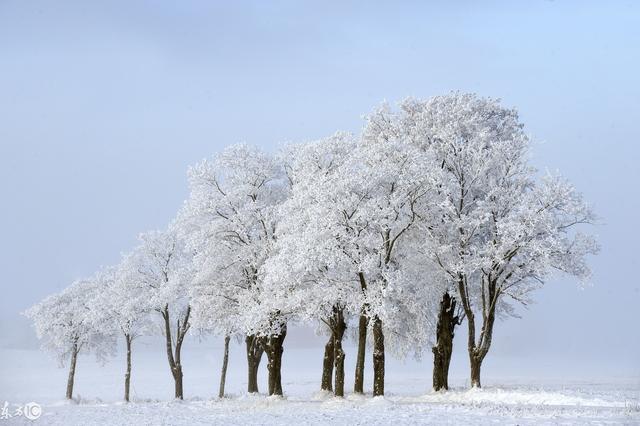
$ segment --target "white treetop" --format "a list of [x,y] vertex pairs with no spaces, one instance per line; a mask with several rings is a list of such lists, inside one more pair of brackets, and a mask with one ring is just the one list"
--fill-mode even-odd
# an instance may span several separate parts
[[259,278],[259,271],[273,249],[278,216],[276,207],[286,198],[287,186],[280,163],[272,156],[249,146],[240,144],[228,147],[211,161],[205,160],[190,169],[189,178],[191,193],[181,215],[182,226],[190,230],[190,244],[197,252],[198,273],[193,293],[193,299],[196,321],[199,327],[216,331],[223,334],[239,333],[246,334],[256,334],[265,324],[265,314],[258,305],[266,299],[261,294],[262,285]]
[[363,302],[357,278],[357,268],[344,255],[340,242],[332,231],[337,228],[330,215],[339,207],[337,198],[331,198],[334,190],[342,185],[338,171],[349,159],[355,144],[354,138],[348,134],[338,133],[331,137],[314,142],[286,146],[281,155],[291,187],[290,197],[278,208],[279,220],[276,246],[273,255],[267,260],[263,269],[264,281],[269,291],[282,296],[281,309],[303,322],[323,321],[331,315],[335,306],[339,306],[348,313],[357,313]]
[[[189,288],[193,280],[194,272],[193,255],[191,251],[187,249],[184,242],[179,236],[176,227],[172,225],[166,231],[150,231],[139,235],[140,244],[125,258],[118,278],[125,285],[131,285],[140,290],[140,302],[139,309],[143,312],[168,312],[170,317],[182,320],[190,308]],[[188,323],[181,326],[188,327]]]
[[93,301],[102,289],[98,280],[91,278],[76,281],[59,293],[49,296],[26,311],[25,315],[32,320],[38,338],[42,340],[42,347],[56,357],[61,364],[71,355],[73,351],[93,352],[100,361],[104,361],[108,357],[114,353],[115,343],[111,328],[107,326],[103,312],[95,310],[93,306]]
[[146,333],[150,327],[149,287],[139,278],[138,265],[133,254],[126,254],[117,266],[105,268],[96,274],[96,279],[101,283],[101,290],[98,296],[94,301],[94,305],[98,306],[109,319],[110,324],[116,333],[121,333],[134,338]]

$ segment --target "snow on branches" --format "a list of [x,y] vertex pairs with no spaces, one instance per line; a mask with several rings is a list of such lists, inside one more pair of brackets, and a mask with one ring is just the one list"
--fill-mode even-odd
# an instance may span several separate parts
[[[516,111],[502,106],[498,100],[458,92],[425,100],[406,99],[396,110],[385,104],[368,115],[361,135],[338,133],[318,141],[287,145],[276,156],[243,144],[229,146],[214,157],[195,164],[188,170],[189,196],[168,229],[141,234],[139,243],[118,265],[103,269],[90,279],[77,281],[59,294],[49,297],[25,313],[33,320],[39,337],[62,359],[83,347],[104,355],[116,334],[122,333],[129,338],[154,331],[152,316],[167,339],[167,356],[176,384],[176,397],[182,397],[180,347],[191,326],[200,331],[246,339],[248,360],[257,369],[263,349],[269,357],[270,392],[281,393],[279,367],[287,324],[324,324],[330,335],[325,351],[323,389],[331,389],[330,375],[336,366],[336,395],[343,394],[344,358],[341,343],[346,328],[358,317],[359,344],[355,392],[361,392],[366,335],[373,335],[374,395],[384,394],[384,342],[398,357],[411,353],[418,356],[436,339],[436,328],[450,305],[449,332],[449,356],[454,327],[464,318],[468,325],[472,385],[480,386],[480,366],[490,347],[496,315],[515,313],[512,302],[528,304],[532,291],[544,284],[554,272],[563,272],[584,281],[589,278],[588,256],[599,251],[594,237],[583,232],[583,225],[595,223],[595,213],[571,184],[558,175],[541,175],[529,164],[530,142]],[[250,378],[249,391],[257,391]]]

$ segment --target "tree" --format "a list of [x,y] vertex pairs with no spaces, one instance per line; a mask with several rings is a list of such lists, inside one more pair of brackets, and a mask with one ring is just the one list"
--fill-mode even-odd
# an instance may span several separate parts
[[61,365],[69,358],[69,371],[66,392],[66,399],[72,399],[74,386],[77,358],[80,352],[94,352],[99,361],[104,361],[106,357],[113,354],[115,349],[115,341],[112,334],[104,331],[109,329],[97,319],[99,314],[90,309],[93,298],[102,290],[97,280],[93,279],[82,279],[74,282],[60,293],[49,296],[39,303],[25,311],[24,315],[33,321],[37,337],[43,341],[43,349],[55,355]]
[[[211,161],[205,159],[189,170],[190,196],[181,215],[181,221],[191,228],[191,246],[198,247],[196,258],[199,270],[196,282],[196,293],[198,316],[204,318],[206,323],[226,334],[237,333],[245,334],[248,366],[248,392],[258,392],[257,373],[262,354],[266,348],[268,357],[276,356],[281,347],[285,328],[281,327],[282,333],[271,336],[265,336],[261,334],[259,325],[264,326],[265,322],[247,313],[262,300],[259,272],[265,260],[269,258],[274,244],[277,221],[277,207],[286,197],[288,184],[283,178],[281,165],[274,157],[249,146],[240,144],[228,147]],[[270,363],[269,375],[275,379],[279,376],[278,365],[275,361]],[[281,323],[274,316],[277,312],[270,312],[270,322]],[[275,329],[269,324],[268,329],[277,334]]]
[[[527,164],[529,142],[515,110],[502,108],[497,100],[480,98],[472,94],[453,93],[423,102],[409,100],[402,105],[404,125],[410,138],[416,146],[433,151],[440,166],[437,182],[439,201],[430,206],[432,220],[424,225],[426,237],[422,252],[429,261],[438,266],[454,285],[466,317],[468,328],[468,349],[471,367],[471,385],[480,387],[480,366],[490,347],[496,314],[500,308],[507,314],[512,311],[504,296],[523,303],[530,291],[543,283],[551,270],[560,269],[582,278],[589,276],[584,256],[597,251],[593,238],[571,231],[579,224],[592,222],[594,217],[589,207],[572,187],[557,179],[545,179],[540,183],[535,178],[535,170]],[[476,332],[476,313],[479,309],[481,316],[480,334]]]
[[[485,224],[486,237],[481,246],[482,260],[481,273],[471,291],[466,282],[458,282],[459,292],[469,325],[469,350],[472,386],[481,387],[480,374],[482,362],[490,348],[496,315],[500,309],[508,314],[513,311],[507,301],[511,300],[526,305],[530,292],[541,286],[555,270],[584,280],[589,279],[590,271],[586,262],[586,255],[597,254],[598,248],[595,238],[575,230],[579,225],[594,223],[595,215],[579,194],[568,182],[557,176],[547,176],[536,184],[521,186],[508,181],[509,172],[507,170],[488,198],[490,215]],[[479,295],[482,318],[481,332],[477,335],[474,328],[475,317],[472,305]],[[504,168],[510,168],[512,164],[506,164]]]
[[[387,121],[387,107],[383,106],[381,110],[375,111],[368,118],[354,164],[356,168],[350,167],[349,173],[355,178],[352,191],[361,194],[362,204],[357,214],[357,220],[364,224],[359,238],[361,251],[364,255],[361,271],[363,284],[366,278],[367,306],[372,323],[374,376],[374,396],[384,395],[384,356],[385,350],[383,324],[385,320],[392,322],[399,316],[420,321],[426,312],[402,312],[401,307],[408,306],[417,294],[423,295],[426,288],[416,287],[412,281],[403,279],[409,275],[402,272],[415,260],[404,251],[402,245],[408,244],[419,223],[421,206],[429,200],[437,187],[432,173],[434,161],[430,151],[421,149],[400,135]],[[418,345],[426,330],[412,330],[421,334],[403,336]]]
[[96,275],[96,279],[99,283],[101,289],[94,301],[94,310],[103,312],[107,324],[112,328],[114,333],[120,334],[124,337],[126,346],[126,365],[124,385],[124,398],[125,402],[130,402],[130,388],[132,365],[132,347],[134,339],[149,331],[151,327],[147,302],[148,290],[143,283],[139,280],[136,260],[134,255],[126,254],[119,265],[102,269]]
[[[446,245],[450,244],[446,218],[438,209],[447,198],[447,188],[442,185],[442,175],[445,164],[442,158],[442,150],[438,150],[437,138],[430,126],[429,117],[423,113],[425,103],[409,99],[400,104],[400,112],[392,111],[388,105],[384,104],[368,117],[368,125],[366,131],[370,138],[385,140],[402,140],[417,149],[414,155],[423,157],[425,167],[421,170],[414,170],[419,175],[428,174],[433,187],[428,197],[422,197],[422,202],[418,203],[414,209],[418,217],[418,228],[413,227],[413,245],[406,258],[418,263],[412,265],[411,261],[407,266],[419,271],[415,276],[418,281],[432,281],[426,284],[436,295],[429,294],[422,299],[427,316],[433,308],[432,300],[440,299],[439,307],[435,307],[437,314],[435,319],[436,327],[435,343],[432,348],[434,357],[433,370],[433,389],[438,390],[448,388],[448,372],[452,351],[455,326],[462,322],[462,311],[453,295],[457,289],[447,274],[439,273],[432,268],[433,260],[421,265],[421,259],[426,258],[432,260],[432,253],[429,248],[422,247],[420,243],[420,233],[435,234],[434,228],[446,230],[438,235],[438,244]],[[449,116],[444,113],[442,118],[445,122]]]
[[[356,392],[361,390],[364,347],[367,324],[372,331],[374,342],[374,396],[384,395],[384,347],[383,321],[389,320],[391,324],[397,324],[394,319],[408,313],[398,309],[395,297],[410,298],[412,293],[402,290],[415,289],[399,272],[409,257],[397,255],[399,248],[418,220],[415,208],[430,190],[427,157],[406,141],[375,132],[374,123],[370,123],[363,137],[347,144],[339,136],[299,151],[312,161],[303,161],[291,167],[293,190],[289,211],[304,210],[297,218],[293,215],[293,231],[286,243],[307,260],[302,264],[307,265],[298,279],[311,285],[320,284],[319,291],[328,294],[328,303],[322,303],[319,311],[332,332],[332,339],[327,345],[325,353],[333,351],[340,363],[343,355],[339,344],[341,340],[333,337],[343,333],[344,307],[351,306],[353,299],[359,299],[358,309],[361,316],[360,345],[356,375]],[[324,373],[328,372],[329,362],[325,361]],[[328,374],[323,374],[325,388]],[[389,327],[392,335],[396,330]],[[339,152],[346,147],[346,153]]]
[[[333,224],[325,222],[327,198],[336,184],[336,171],[345,161],[349,161],[349,154],[354,145],[354,139],[348,134],[338,133],[330,137],[314,142],[287,146],[281,156],[291,188],[290,196],[278,209],[279,217],[275,250],[263,267],[264,282],[269,290],[270,300],[277,300],[279,304],[268,309],[285,313],[303,323],[321,323],[327,326],[330,336],[325,348],[321,389],[334,392],[336,396],[344,396],[344,364],[345,356],[342,343],[347,324],[346,317],[360,312],[362,297],[352,262],[343,256],[339,242],[330,235]],[[335,387],[333,382],[335,366]]]
[[176,399],[183,399],[183,374],[181,360],[182,345],[191,325],[190,319],[191,311],[189,288],[193,280],[194,272],[193,253],[187,249],[183,240],[179,237],[176,226],[172,224],[166,231],[153,231],[144,233],[139,236],[140,243],[134,250],[127,260],[128,265],[125,275],[127,281],[139,283],[137,285],[144,289],[140,309],[158,313],[162,320],[160,328],[165,337],[166,352],[171,373],[174,380],[175,390],[174,394]]

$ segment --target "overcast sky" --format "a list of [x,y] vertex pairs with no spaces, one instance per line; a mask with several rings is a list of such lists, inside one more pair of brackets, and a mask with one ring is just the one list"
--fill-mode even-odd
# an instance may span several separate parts
[[603,252],[593,260],[593,286],[580,290],[574,282],[560,277],[550,281],[520,319],[510,319],[497,325],[492,352],[496,356],[557,360],[558,366],[583,363],[585,371],[640,375],[640,287],[637,276],[638,263],[640,83],[640,3],[632,1],[589,2],[547,1],[511,2],[390,2],[385,6],[362,2],[297,2],[119,1],[89,2],[0,0],[0,322],[0,342],[16,344],[15,330],[25,326],[18,313],[45,296],[117,259],[133,245],[137,232],[164,227],[186,197],[186,167],[232,143],[245,142],[273,150],[282,142],[315,139],[340,130],[359,131],[363,124],[361,117],[385,99],[393,103],[408,96],[427,97],[460,89],[503,99],[504,105],[516,107],[534,140],[533,161],[540,169],[560,170],[592,201],[603,222],[594,230],[600,237]]

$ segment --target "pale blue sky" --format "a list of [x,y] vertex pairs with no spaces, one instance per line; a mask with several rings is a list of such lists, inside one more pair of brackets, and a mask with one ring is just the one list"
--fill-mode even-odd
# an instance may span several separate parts
[[636,315],[640,301],[637,269],[639,200],[638,127],[640,120],[640,3],[631,1],[603,2],[534,1],[522,2],[333,2],[85,1],[0,1],[0,221],[2,240],[0,248],[0,333],[6,342],[19,311],[78,277],[117,260],[120,252],[130,248],[138,231],[165,226],[186,195],[186,167],[232,143],[243,141],[273,149],[281,142],[313,139],[341,130],[359,131],[362,115],[385,99],[394,102],[407,96],[426,97],[459,89],[504,99],[504,104],[517,107],[536,143],[533,154],[535,165],[561,170],[592,200],[605,225],[596,228],[604,250],[594,261],[593,287],[581,290],[567,280],[552,280],[522,319],[498,324],[493,352],[501,356],[557,357],[568,366],[582,359],[588,368],[640,374],[640,335]]

